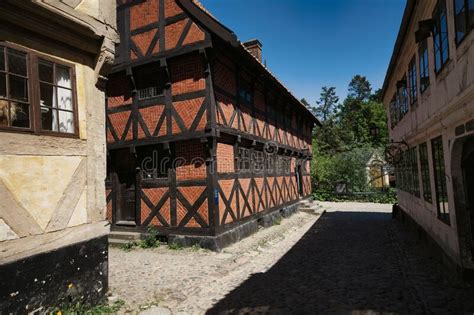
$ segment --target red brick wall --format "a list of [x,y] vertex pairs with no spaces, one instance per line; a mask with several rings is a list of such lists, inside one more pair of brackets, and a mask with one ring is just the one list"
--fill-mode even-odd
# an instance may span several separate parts
[[[253,117],[251,109],[244,105],[238,105],[242,116],[237,118],[231,123],[230,119],[238,108],[236,96],[237,92],[236,71],[237,68],[234,62],[219,52],[218,55],[212,66],[212,72],[215,89],[216,100],[221,111],[217,111],[217,124],[224,125],[238,130],[238,121],[240,120],[240,130],[249,133],[283,144],[292,146],[298,149],[303,149],[305,144],[310,141],[311,132],[308,121],[301,122],[301,117],[297,117],[294,113],[286,110],[282,111],[286,114],[291,116],[289,120],[293,129],[301,128],[302,134],[297,135],[289,130],[284,130],[283,127],[271,118],[257,113]],[[253,89],[253,102],[256,109],[264,112],[268,110],[268,106],[275,106],[279,101],[281,106],[288,103],[270,91],[265,100],[265,89],[260,83],[256,83]],[[252,74],[243,70],[238,75],[240,81],[247,82],[247,86],[252,82],[258,81],[258,78],[252,78]],[[268,120],[268,127],[264,133],[265,120]],[[301,111],[298,115],[305,116]],[[300,106],[295,103],[294,106]]]
[[[168,197],[161,208],[160,207],[159,213],[165,221],[163,222],[160,221],[157,216],[152,217],[149,224],[155,226],[171,226],[170,202],[170,198]],[[142,190],[142,194],[146,196],[155,207],[161,200],[169,189],[167,188],[146,188]],[[141,202],[141,224],[144,225],[145,221],[149,220],[153,210],[142,199]]]
[[204,145],[200,142],[196,140],[192,140],[188,141],[182,141],[176,143],[176,160],[182,162],[177,162],[176,172],[176,176],[177,180],[190,180],[205,179],[207,175],[206,172],[206,166],[205,161],[206,157],[204,149]]
[[[165,115],[165,105],[157,105],[148,107],[139,109],[140,114],[144,121],[146,126],[144,127],[148,129],[150,135],[153,135],[158,123],[162,117],[162,115]],[[165,119],[159,129],[158,136],[166,135],[166,119]],[[147,138],[142,126],[139,123],[138,130],[138,138],[140,139]]]
[[[125,140],[132,140],[133,136],[132,129],[131,127],[126,130],[127,122],[129,121],[130,117],[131,111],[123,111],[125,112],[121,112],[108,114],[109,119],[119,139],[122,138],[123,134],[126,132]],[[114,139],[111,132],[107,132],[107,140],[110,144],[110,142],[114,142]]]
[[232,173],[235,171],[234,162],[234,149],[233,145],[222,143],[218,143],[217,146],[217,158],[218,156],[217,165],[217,169],[218,173]]
[[[178,191],[186,200],[189,205],[194,206],[198,201],[199,197],[206,193],[206,186],[189,186],[185,187],[178,187]],[[194,228],[200,228],[202,223],[199,223],[193,216],[188,222],[183,222],[183,220],[190,209],[188,209],[178,198],[177,203],[177,224],[185,227]],[[205,225],[209,225],[208,203],[207,199],[198,207],[197,214],[205,224]]]
[[[202,106],[205,106],[204,102],[205,98],[204,97],[184,101],[174,102],[173,105],[188,131],[192,126],[194,122],[197,118],[197,115]],[[204,130],[206,125],[207,119],[206,113],[205,111],[198,123],[196,129],[197,131]],[[177,120],[173,119],[172,124],[172,133],[175,134],[180,133],[183,131],[176,121]]]
[[135,5],[130,7],[130,29],[133,30],[146,26],[146,25],[158,22],[159,18],[159,0],[147,0]]
[[[149,50],[151,55],[160,53],[160,39],[154,42],[153,39],[158,30],[157,26],[147,30],[147,26],[154,24],[158,25],[160,14],[160,0],[147,0],[132,5],[127,8],[122,6],[121,10],[130,10],[130,21],[129,19],[130,30],[135,32],[131,39],[135,44],[141,55],[145,56]],[[184,15],[182,19],[174,22],[165,26],[165,49],[170,50],[179,49],[187,45],[205,41],[206,33],[196,23],[192,22],[191,26],[186,34],[182,34],[186,26],[190,19]],[[174,17],[183,13],[183,11],[176,2],[176,0],[165,0],[164,11],[165,18]],[[131,48],[129,55],[132,61],[140,58]],[[178,46],[179,41],[182,36],[184,36],[181,46]],[[122,42],[129,40],[122,37]]]
[[202,61],[198,53],[194,53],[176,57],[169,61],[169,68],[172,86],[172,91],[173,95],[177,95],[197,91],[203,90],[206,88],[205,83],[204,70]]
[[132,97],[130,85],[129,80],[126,76],[122,75],[110,76],[107,85],[107,108],[112,108],[125,105],[130,105],[132,102]]
[[171,17],[179,14],[183,12],[179,6],[177,4],[175,0],[165,0],[165,18]]

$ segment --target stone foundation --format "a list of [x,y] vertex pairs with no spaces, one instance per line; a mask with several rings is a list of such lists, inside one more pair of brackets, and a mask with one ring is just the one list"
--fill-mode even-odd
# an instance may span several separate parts
[[35,255],[5,264],[0,266],[0,314],[24,314],[32,312],[45,313],[52,308],[67,304],[80,302],[82,304],[96,304],[102,300],[108,289],[108,241],[106,235],[86,241]]
[[178,244],[184,247],[189,247],[195,245],[214,251],[220,251],[224,248],[249,236],[258,231],[259,226],[263,226],[264,228],[269,227],[280,221],[283,218],[287,218],[298,211],[299,203],[297,203],[266,214],[262,216],[254,218],[252,221],[246,222],[235,227],[216,236],[200,236],[178,235],[174,235],[172,234],[168,235],[168,242]]

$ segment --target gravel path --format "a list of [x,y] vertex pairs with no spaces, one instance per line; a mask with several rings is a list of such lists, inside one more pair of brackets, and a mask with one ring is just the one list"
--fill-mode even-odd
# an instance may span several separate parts
[[429,251],[425,245],[416,239],[416,235],[397,221],[391,219],[391,205],[348,203],[321,203],[329,211],[320,218],[307,213],[299,213],[279,225],[262,231],[228,248],[222,253],[189,250],[173,251],[167,249],[123,251],[118,249],[110,249],[110,284],[113,294],[127,302],[128,309],[139,310],[141,306],[153,304],[167,308],[174,314],[327,314],[474,314],[474,287],[457,281],[444,272],[438,257]]

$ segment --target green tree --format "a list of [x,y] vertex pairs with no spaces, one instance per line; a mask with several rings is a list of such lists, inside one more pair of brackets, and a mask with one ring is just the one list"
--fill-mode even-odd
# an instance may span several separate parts
[[[352,79],[348,86],[348,95],[341,105],[333,87],[323,87],[320,98],[314,107],[308,105],[322,122],[322,128],[317,128],[313,136],[313,156],[312,173],[313,181],[316,185],[316,191],[333,191],[335,184],[340,181],[347,182],[354,191],[363,191],[368,189],[366,164],[372,154],[376,151],[380,151],[388,142],[387,120],[383,105],[380,101],[380,89],[373,93],[370,83],[364,76],[356,75]],[[378,127],[380,133],[374,137],[370,132],[371,127]]]
[[357,75],[355,75],[349,84],[349,89],[348,97],[351,98],[361,101],[367,100],[370,96],[372,91],[371,85],[365,76]]
[[318,104],[315,108],[315,113],[319,120],[324,124],[328,119],[332,119],[335,113],[335,109],[340,98],[336,94],[336,87],[331,87],[323,86],[320,95],[320,99],[316,103]]

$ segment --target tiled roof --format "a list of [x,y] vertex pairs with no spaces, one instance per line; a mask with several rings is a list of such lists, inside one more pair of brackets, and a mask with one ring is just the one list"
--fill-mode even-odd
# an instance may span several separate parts
[[[250,52],[239,39],[240,46],[243,50],[244,51],[256,61],[276,82],[278,82],[281,87],[295,100],[304,108],[308,111],[308,112],[317,122],[320,126],[320,122],[317,119],[305,105],[285,86],[283,82],[282,82],[266,67],[264,63],[263,63],[253,55]],[[193,3],[201,10],[213,19],[224,27],[227,28],[227,27],[213,16],[204,6],[199,0],[192,0]]]

